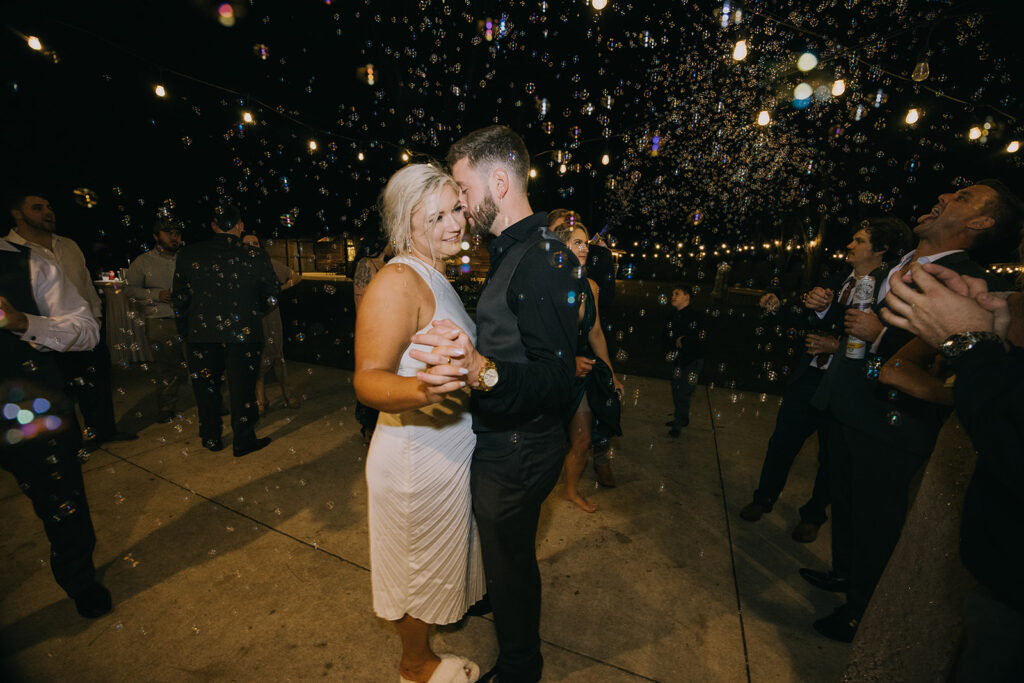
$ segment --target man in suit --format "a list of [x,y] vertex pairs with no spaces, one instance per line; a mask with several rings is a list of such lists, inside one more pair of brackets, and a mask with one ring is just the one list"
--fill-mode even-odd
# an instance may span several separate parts
[[898,260],[908,248],[911,235],[909,227],[899,219],[879,217],[863,221],[847,246],[847,263],[852,270],[833,274],[807,294],[801,309],[783,308],[775,294],[769,293],[762,297],[760,305],[778,323],[811,330],[806,336],[806,349],[783,396],[774,431],[769,440],[757,488],[750,503],[740,511],[741,518],[753,522],[770,512],[782,491],[795,458],[809,437],[818,431],[818,470],[811,498],[800,510],[800,522],[793,532],[793,539],[806,543],[815,540],[821,525],[827,520],[826,509],[829,503],[827,453],[819,428],[822,421],[822,414],[811,406],[811,401],[835,353],[841,350],[839,344],[845,312],[849,305],[855,279],[873,274],[878,287],[882,278],[882,262]]
[[568,446],[564,421],[574,382],[580,280],[566,264],[578,262],[566,246],[547,229],[547,214],[532,211],[527,194],[529,155],[521,138],[506,126],[493,126],[475,131],[454,144],[447,155],[453,176],[462,188],[471,226],[477,234],[495,236],[489,246],[491,267],[477,307],[477,348],[449,362],[443,351],[453,343],[435,326],[429,334],[413,336],[413,342],[435,347],[432,353],[411,352],[430,367],[417,377],[427,384],[442,385],[458,377],[472,388],[473,427],[478,438],[471,468],[471,490],[500,652],[495,667],[479,680],[524,683],[540,681],[543,664],[539,632],[541,584],[536,554],[536,535],[541,505],[557,481]]
[[246,247],[241,241],[244,224],[238,209],[230,205],[218,205],[210,224],[214,234],[211,239],[180,249],[175,265],[172,300],[178,333],[187,341],[187,361],[197,405],[203,446],[214,452],[222,449],[221,378],[226,371],[229,386],[234,456],[240,457],[261,449],[270,443],[270,437],[256,438],[255,427],[258,416],[255,389],[263,340],[262,314],[274,306],[279,292],[279,284],[268,255],[263,250]]
[[81,437],[73,403],[65,393],[63,377],[57,362],[58,354],[86,350],[96,346],[100,331],[87,302],[80,296],[58,265],[33,249],[0,238],[0,405],[4,406],[0,419],[0,465],[17,479],[20,489],[31,501],[50,543],[50,568],[58,585],[74,600],[80,616],[93,619],[111,611],[111,593],[97,581],[92,556],[96,540],[78,455]]
[[845,315],[845,332],[871,344],[865,359],[851,360],[837,353],[813,400],[815,406],[829,413],[823,432],[829,453],[833,527],[833,572],[802,569],[800,573],[812,586],[847,593],[847,601],[831,615],[815,622],[815,628],[828,638],[851,642],[876,585],[900,536],[907,508],[910,482],[932,451],[940,427],[949,413],[948,409],[913,398],[877,384],[871,378],[877,368],[914,337],[900,328],[886,328],[878,317],[879,307],[884,306],[891,276],[908,271],[911,263],[936,263],[965,275],[991,280],[982,267],[971,261],[966,252],[1015,239],[1018,227],[1006,218],[1008,204],[1015,200],[1005,185],[996,180],[985,180],[952,193],[941,194],[933,210],[919,218],[914,230],[918,246],[886,274],[879,287],[875,311],[848,310]]

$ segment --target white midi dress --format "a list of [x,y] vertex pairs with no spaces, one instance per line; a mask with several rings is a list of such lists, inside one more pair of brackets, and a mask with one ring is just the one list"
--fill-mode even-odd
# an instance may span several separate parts
[[[397,414],[381,412],[369,449],[366,466],[373,603],[376,615],[389,620],[399,620],[406,614],[431,624],[447,624],[459,620],[484,593],[485,583],[477,530],[471,507],[470,486],[470,465],[475,443],[470,414],[468,390],[454,392],[441,403]],[[413,257],[394,257],[388,264],[406,264],[428,283],[435,299],[434,320],[449,318],[465,330],[475,344],[475,327],[453,288],[442,274]],[[412,377],[425,365],[409,356],[411,348],[431,349],[412,344],[404,351],[397,374]]]

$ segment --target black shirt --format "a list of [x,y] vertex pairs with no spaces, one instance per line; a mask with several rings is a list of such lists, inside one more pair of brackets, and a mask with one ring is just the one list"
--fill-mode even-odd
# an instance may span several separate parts
[[[560,242],[546,240],[540,245],[546,248],[530,249],[522,258],[506,292],[506,300],[515,317],[528,362],[522,363],[493,359],[499,375],[499,382],[491,392],[474,391],[474,396],[481,410],[492,415],[516,415],[526,417],[532,414],[561,415],[571,395],[575,369],[579,276],[578,259]],[[505,254],[512,246],[534,235],[547,224],[546,213],[540,212],[521,220],[504,230],[488,247],[491,261],[488,280],[500,264]]]
[[[698,360],[703,359],[706,333],[704,317],[694,309],[691,304],[682,309],[673,311],[665,329],[666,341],[670,351],[678,351],[674,361],[678,365],[686,365]],[[682,337],[680,347],[676,346],[675,341]]]

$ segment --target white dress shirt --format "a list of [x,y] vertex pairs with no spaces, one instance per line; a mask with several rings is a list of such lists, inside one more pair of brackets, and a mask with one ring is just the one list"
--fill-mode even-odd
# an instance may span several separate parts
[[71,239],[52,234],[52,250],[46,248],[41,245],[26,240],[13,229],[8,234],[6,239],[12,243],[28,247],[45,258],[58,264],[79,295],[87,302],[94,318],[98,320],[102,317],[102,305],[91,276],[88,270],[84,256],[77,244]]
[[[29,259],[32,293],[40,314],[36,315],[25,313],[29,327],[22,333],[12,332],[38,350],[49,350],[61,352],[74,351],[85,351],[94,348],[99,340],[99,326],[92,314],[89,306],[55,262],[42,256],[38,250],[30,250]],[[0,251],[17,251],[7,240],[0,238]]]

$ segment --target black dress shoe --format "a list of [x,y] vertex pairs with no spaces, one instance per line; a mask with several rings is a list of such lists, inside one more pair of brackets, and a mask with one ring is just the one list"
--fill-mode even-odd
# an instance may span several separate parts
[[83,617],[93,619],[104,615],[110,612],[112,608],[112,601],[110,592],[102,585],[95,583],[95,584],[73,598],[75,602],[78,613]]
[[804,521],[800,521],[792,533],[792,538],[798,542],[803,543],[811,543],[816,539],[821,526],[822,525]]
[[807,568],[801,568],[799,571],[800,576],[814,587],[828,591],[844,593],[848,592],[849,588],[849,579],[837,576],[833,571],[823,572],[814,570]]
[[262,449],[271,443],[271,437],[263,437],[246,446],[239,448],[235,448],[233,452],[234,457],[238,458]]
[[846,605],[842,605],[832,614],[813,623],[815,630],[826,637],[840,642],[849,643],[853,641],[859,624],[859,620],[851,616]]
[[202,442],[203,447],[209,450],[214,452],[218,451],[223,450],[224,447],[221,439],[204,439]]
[[752,522],[756,522],[765,514],[771,512],[773,506],[767,506],[755,501],[745,506],[740,512],[740,517],[746,521]]

